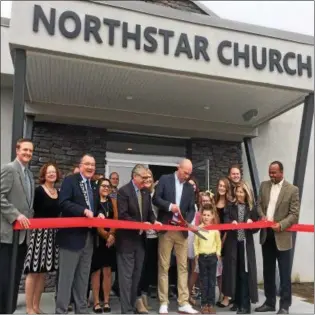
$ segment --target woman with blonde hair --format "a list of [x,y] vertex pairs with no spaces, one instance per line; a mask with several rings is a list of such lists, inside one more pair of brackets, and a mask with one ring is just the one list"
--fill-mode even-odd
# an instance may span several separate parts
[[[235,230],[230,230],[226,232],[225,249],[225,256],[223,262],[223,277],[222,290],[225,296],[234,297],[235,301],[231,310],[235,311],[239,314],[250,314],[251,310],[251,303],[256,303],[258,300],[257,277],[257,269],[253,234],[258,232],[258,229],[239,229]],[[249,189],[247,185],[241,181],[235,185],[235,201],[227,206],[227,214],[226,223],[238,224],[239,223],[251,223],[258,220],[258,214]]]

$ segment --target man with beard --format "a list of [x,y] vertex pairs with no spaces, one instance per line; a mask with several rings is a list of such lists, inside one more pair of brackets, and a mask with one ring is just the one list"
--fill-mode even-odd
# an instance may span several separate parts
[[[31,140],[23,138],[17,141],[16,148],[16,159],[12,162],[1,167],[1,188],[0,237],[0,268],[1,272],[0,281],[0,313],[5,315],[8,311],[8,292],[9,282],[13,279],[9,279],[11,259],[13,246],[13,224],[17,221],[26,229],[30,226],[29,218],[33,217],[34,182],[32,172],[27,168],[32,158],[34,146]],[[17,302],[19,286],[25,257],[27,249],[27,230],[21,230],[19,237],[19,243],[17,255],[17,260],[15,274],[15,283],[13,301],[13,312],[15,311]]]

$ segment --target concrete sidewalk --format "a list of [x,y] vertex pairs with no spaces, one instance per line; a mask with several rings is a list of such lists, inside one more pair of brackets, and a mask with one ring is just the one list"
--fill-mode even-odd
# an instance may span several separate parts
[[[297,297],[293,297],[293,301],[292,306],[290,309],[290,314],[298,314],[296,315],[305,314],[314,314],[314,305],[303,301]],[[44,293],[42,297],[41,304],[41,310],[47,314],[53,314],[55,309],[54,293]],[[25,314],[25,295],[20,293],[18,303],[18,308],[15,314]],[[112,297],[111,302],[112,314],[120,314],[120,305],[118,297]],[[159,306],[156,299],[150,299],[150,303],[153,309],[149,314],[157,314]],[[177,307],[176,300],[172,299],[169,308],[170,314],[177,314]],[[224,315],[225,313],[230,315],[236,313],[229,311],[228,307],[225,309],[217,308],[217,313]],[[259,301],[260,301],[257,305],[260,305],[264,301],[264,297],[263,292],[259,289]],[[252,305],[253,313],[256,305]],[[91,308],[90,309],[90,313],[94,314]],[[276,314],[274,313],[263,313],[266,314]]]

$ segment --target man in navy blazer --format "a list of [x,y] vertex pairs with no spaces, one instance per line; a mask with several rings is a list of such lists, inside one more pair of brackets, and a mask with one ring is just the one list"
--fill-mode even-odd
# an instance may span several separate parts
[[[195,215],[195,202],[193,186],[187,182],[192,172],[192,164],[190,160],[184,158],[180,163],[176,172],[169,175],[163,175],[156,186],[153,198],[153,204],[159,209],[158,220],[163,224],[177,224],[179,212],[185,220],[191,223]],[[168,273],[170,265],[171,254],[174,247],[176,257],[178,272],[178,312],[188,314],[194,314],[199,313],[193,309],[189,303],[188,280],[187,262],[188,248],[188,232],[172,231],[161,232],[159,236],[159,251],[158,274],[158,292],[160,303],[160,307],[159,314],[168,314]]]
[[[66,229],[67,228],[58,230],[56,241],[59,246],[59,272],[58,289],[56,303],[56,314],[66,314],[70,302],[71,290],[73,294],[75,309],[75,313],[80,314],[84,314],[88,313],[86,292],[87,293],[93,247],[93,240],[92,229],[88,228],[78,228]],[[69,176],[65,178],[62,184],[59,196],[59,201],[61,209],[61,216],[67,218],[74,218],[83,217],[92,218],[98,216],[97,212],[99,200],[99,195],[95,185],[91,180],[95,172],[95,160],[93,156],[86,154],[81,158],[79,166],[80,172]]]
[[[133,314],[135,311],[135,307],[137,296],[138,285],[140,280],[145,253],[145,247],[146,235],[145,231],[121,229],[116,231],[117,264],[119,276],[118,280],[119,282],[121,309],[121,314]],[[147,170],[144,165],[137,164],[132,171],[132,178],[130,182],[119,189],[117,195],[118,215],[118,219],[133,222],[143,222],[149,224],[158,223],[152,208],[150,192],[144,189],[144,181],[147,177]]]

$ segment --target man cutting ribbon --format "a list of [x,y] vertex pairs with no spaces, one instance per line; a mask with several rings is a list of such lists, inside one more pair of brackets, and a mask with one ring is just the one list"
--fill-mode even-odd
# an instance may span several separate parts
[[[158,220],[164,224],[182,225],[184,222],[191,223],[195,214],[195,204],[193,187],[187,181],[192,172],[192,164],[190,160],[185,159],[180,162],[177,170],[174,174],[164,175],[160,178],[153,197],[153,203],[159,210]],[[188,277],[187,264],[188,246],[188,231],[168,231],[166,232],[161,232],[159,236],[159,248],[158,277],[158,291],[160,303],[159,314],[168,314],[168,274],[172,250],[174,249],[176,257],[178,272],[178,310],[180,313],[193,314],[199,313],[188,304],[189,294],[187,285]]]

